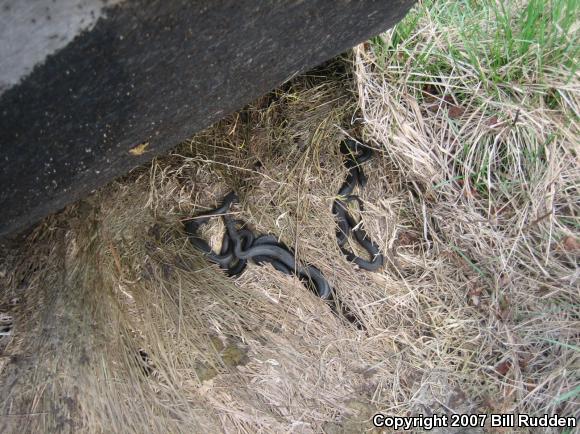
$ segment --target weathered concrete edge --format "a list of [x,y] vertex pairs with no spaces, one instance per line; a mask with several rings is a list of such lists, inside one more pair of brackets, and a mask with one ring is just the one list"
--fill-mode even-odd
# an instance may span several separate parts
[[[130,2],[111,9],[106,20],[101,19],[91,31],[84,33],[38,68],[22,83],[6,92],[0,99],[0,143],[5,162],[0,170],[0,210],[0,236],[23,230],[49,213],[57,211],[94,189],[144,163],[280,84],[292,75],[308,69],[381,32],[401,19],[414,2],[346,1],[312,0],[297,12],[295,4],[271,2],[269,8],[251,1],[257,9],[240,10],[239,4],[232,1],[217,1],[205,9],[196,9],[193,1],[169,6],[163,2],[153,2],[148,15],[139,9],[140,2]],[[237,29],[233,34],[212,45],[211,38],[219,36],[223,29]],[[197,28],[202,38],[184,37],[183,29]],[[262,18],[274,31],[246,24]],[[143,155],[134,155],[129,151],[141,143],[148,143]],[[203,24],[212,18],[221,20],[221,28]],[[194,100],[206,99],[204,107],[191,105]],[[272,61],[278,60],[276,70],[271,69]],[[94,77],[97,83],[82,83]],[[191,59],[200,59],[193,67]],[[234,58],[238,63],[228,64]]]

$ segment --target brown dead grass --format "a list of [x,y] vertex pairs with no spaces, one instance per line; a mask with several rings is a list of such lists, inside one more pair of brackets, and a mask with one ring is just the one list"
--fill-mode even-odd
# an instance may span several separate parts
[[[454,115],[441,104],[432,109],[418,102],[416,85],[405,81],[404,65],[379,73],[372,50],[362,45],[353,52],[354,76],[344,75],[342,60],[300,77],[179,146],[172,155],[159,159],[41,224],[27,237],[21,249],[5,253],[0,272],[2,309],[10,309],[15,327],[2,341],[0,384],[3,398],[0,426],[3,432],[359,432],[372,429],[370,419],[377,410],[394,415],[455,411],[579,415],[578,396],[569,394],[578,387],[578,298],[577,237],[566,219],[577,214],[577,162],[570,150],[575,137],[558,113],[520,110],[518,127],[485,117],[480,106],[468,104]],[[258,232],[276,234],[305,260],[321,268],[343,302],[361,318],[367,330],[359,330],[341,321],[296,279],[276,272],[272,268],[252,266],[239,279],[229,279],[190,248],[179,221],[215,205],[230,188],[238,191],[242,201],[234,210]],[[337,145],[347,134],[363,138],[381,151],[364,167],[370,181],[361,196],[365,204],[364,225],[388,258],[384,271],[376,274],[357,270],[339,253],[331,204],[346,174]],[[505,169],[518,185],[507,191],[487,181],[488,195],[470,185],[471,173],[481,168],[478,146],[495,146],[514,156],[513,165]],[[542,138],[554,131],[562,132],[546,146],[546,159],[531,168],[518,159],[528,137]],[[461,165],[455,164],[459,144],[472,146],[473,152]],[[206,231],[212,242],[219,242],[219,224]],[[147,367],[137,354],[141,348],[150,357]]]

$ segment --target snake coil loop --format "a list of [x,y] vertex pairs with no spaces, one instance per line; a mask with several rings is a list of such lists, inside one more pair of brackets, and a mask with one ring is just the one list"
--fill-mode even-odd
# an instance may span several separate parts
[[[238,198],[235,192],[230,192],[224,198],[220,206],[185,221],[185,230],[192,245],[204,254],[209,261],[216,264],[230,276],[237,276],[243,273],[249,260],[259,265],[269,263],[278,271],[290,275],[295,275],[301,279],[305,285],[328,303],[332,310],[360,328],[364,328],[360,320],[344,306],[337,306],[334,292],[319,269],[309,264],[303,264],[297,260],[293,251],[273,235],[256,235],[248,229],[243,221],[234,219],[228,214],[232,204],[237,203]],[[371,149],[349,139],[341,143],[341,152],[347,157],[344,164],[349,173],[339,192],[338,197],[333,203],[332,210],[336,217],[338,227],[336,234],[339,247],[348,260],[354,262],[362,269],[374,271],[382,267],[384,259],[378,246],[371,241],[360,223],[351,216],[347,209],[348,202],[356,202],[362,212],[363,208],[361,199],[353,193],[356,186],[363,188],[366,183],[366,176],[359,165],[372,157]],[[198,232],[202,226],[208,223],[211,218],[222,216],[226,227],[219,253],[214,251]],[[351,233],[354,238],[370,255],[372,259],[368,260],[356,255],[345,246]]]
[[[347,139],[341,143],[340,149],[345,158],[344,166],[348,169],[348,176],[338,192],[338,196],[333,203],[332,211],[336,218],[338,228],[336,232],[337,242],[341,251],[349,261],[353,262],[363,269],[369,271],[376,271],[384,265],[384,258],[377,244],[372,241],[362,226],[362,222],[357,222],[348,211],[348,202],[357,202],[360,212],[364,211],[362,202],[359,197],[352,194],[357,185],[362,189],[366,185],[367,179],[360,165],[372,158],[372,150],[351,139]],[[351,234],[358,244],[369,253],[370,261],[355,254],[345,246]]]
[[[202,252],[210,262],[216,263],[230,276],[240,275],[244,270],[249,259],[257,264],[270,263],[277,270],[287,274],[295,274],[322,299],[332,301],[332,289],[320,271],[312,265],[305,265],[296,260],[294,252],[272,235],[262,235],[257,237],[250,231],[244,228],[244,223],[231,217],[227,214],[232,204],[237,202],[236,193],[232,192],[225,197],[220,206],[185,221],[185,230],[192,245]],[[199,231],[202,226],[209,222],[210,218],[219,216],[223,217],[226,228],[222,241],[222,245],[219,253],[212,250],[208,243],[200,236]]]

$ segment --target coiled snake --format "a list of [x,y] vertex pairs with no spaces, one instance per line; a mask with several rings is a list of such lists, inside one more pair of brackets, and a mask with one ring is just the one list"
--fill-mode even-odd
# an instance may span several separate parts
[[[228,214],[231,206],[239,200],[235,192],[230,192],[224,198],[220,206],[185,221],[185,230],[192,245],[203,253],[208,260],[216,264],[230,276],[240,275],[244,271],[249,260],[257,264],[269,263],[277,270],[283,273],[296,275],[321,298],[327,301],[333,311],[338,312],[334,292],[320,270],[309,264],[304,264],[297,260],[293,251],[273,235],[256,235],[246,227],[243,221],[234,219]],[[341,145],[341,151],[345,158],[345,165],[349,173],[333,203],[332,210],[337,222],[336,236],[339,247],[348,260],[353,262],[363,269],[376,272],[383,264],[384,259],[378,246],[369,239],[361,224],[348,213],[347,204],[356,200],[362,212],[362,202],[358,197],[352,194],[356,186],[363,188],[366,183],[366,178],[360,165],[372,157],[371,149],[347,138]],[[200,228],[212,218],[219,216],[223,217],[226,228],[220,251],[216,253],[199,234]],[[351,233],[355,241],[370,254],[370,260],[357,256],[345,246]],[[360,326],[360,321],[343,307],[340,313],[350,321]]]

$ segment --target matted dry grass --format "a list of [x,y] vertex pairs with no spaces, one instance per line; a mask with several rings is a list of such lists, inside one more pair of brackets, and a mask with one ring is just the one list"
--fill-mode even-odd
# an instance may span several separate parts
[[[562,93],[565,110],[549,110],[508,99],[492,100],[466,80],[467,71],[416,80],[405,57],[390,56],[387,64],[371,43],[356,48],[351,58],[338,60],[294,80],[178,147],[172,155],[159,159],[37,226],[19,249],[3,252],[0,309],[14,327],[0,342],[1,432],[360,432],[372,429],[370,418],[379,411],[392,415],[459,412],[487,412],[580,415],[578,399],[578,223],[577,120],[564,112],[578,113],[578,83],[552,83]],[[346,305],[361,318],[365,331],[340,320],[296,279],[253,264],[239,279],[229,279],[191,249],[179,221],[215,205],[231,189],[238,191],[242,202],[233,210],[258,232],[276,234],[305,260],[321,269]],[[365,204],[363,224],[388,258],[384,271],[375,274],[356,269],[343,258],[336,244],[332,202],[346,174],[338,146],[345,134],[360,137],[380,150],[364,168],[370,182],[360,194]],[[411,36],[412,45],[399,47],[412,57],[439,31],[428,18],[421,18],[422,36]],[[216,244],[222,229],[216,221],[205,233]]]

